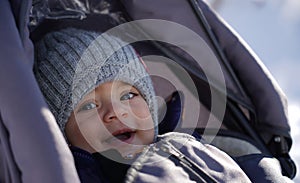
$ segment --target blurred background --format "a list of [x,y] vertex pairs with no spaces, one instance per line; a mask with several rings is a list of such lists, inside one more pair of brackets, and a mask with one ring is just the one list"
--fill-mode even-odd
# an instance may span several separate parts
[[300,0],[215,0],[205,0],[214,10],[218,12],[221,16],[234,30],[240,34],[242,38],[246,41],[267,67],[279,84],[282,89],[288,97],[289,107],[289,117],[291,128],[291,134],[293,138],[293,145],[291,151],[291,155],[296,163],[298,171],[294,180],[296,183],[300,183],[300,153],[295,149],[300,147],[300,83],[298,80],[300,77]]

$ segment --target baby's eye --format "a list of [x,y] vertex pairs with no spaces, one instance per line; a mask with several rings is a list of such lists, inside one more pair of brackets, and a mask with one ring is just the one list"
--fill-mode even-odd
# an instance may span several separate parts
[[129,100],[133,98],[138,95],[138,94],[131,92],[127,92],[129,93],[125,93],[125,94],[121,96],[120,100],[122,101],[123,100]]
[[90,102],[88,103],[87,103],[83,105],[79,108],[78,112],[83,111],[85,111],[97,108],[97,104],[93,103],[95,102]]

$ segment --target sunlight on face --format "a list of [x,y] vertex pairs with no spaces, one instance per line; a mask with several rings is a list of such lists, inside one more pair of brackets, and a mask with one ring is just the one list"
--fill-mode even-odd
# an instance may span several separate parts
[[128,84],[119,81],[103,83],[93,91],[86,95],[79,103],[74,110],[67,123],[65,128],[67,137],[71,144],[92,153],[95,152],[101,152],[110,149],[116,149],[122,154],[127,154],[132,152],[130,151],[137,151],[145,145],[152,143],[154,136],[154,125],[147,103],[137,89]]

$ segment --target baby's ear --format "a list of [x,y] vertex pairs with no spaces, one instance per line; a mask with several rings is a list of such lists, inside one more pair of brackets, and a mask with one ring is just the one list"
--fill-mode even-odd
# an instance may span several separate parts
[[159,134],[163,134],[165,133],[174,131],[178,126],[179,128],[182,121],[182,117],[184,100],[184,95],[182,91],[174,91],[170,96],[166,98],[166,107],[167,107],[165,115],[163,118],[163,119],[159,124],[158,128],[159,130]]

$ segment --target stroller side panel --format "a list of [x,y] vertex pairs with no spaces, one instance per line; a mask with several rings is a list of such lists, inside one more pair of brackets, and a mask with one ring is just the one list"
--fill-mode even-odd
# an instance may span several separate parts
[[0,140],[1,158],[0,180],[7,183],[11,182],[15,183],[22,182],[79,182],[74,165],[72,156],[65,141],[58,128],[43,99],[35,80],[32,72],[33,56],[33,48],[29,36],[29,32],[27,27],[29,10],[31,7],[31,0],[21,1],[16,1],[0,0],[0,22],[1,26],[0,33],[0,38],[1,42],[0,49],[0,83],[1,87],[0,94],[0,124],[1,131]]

